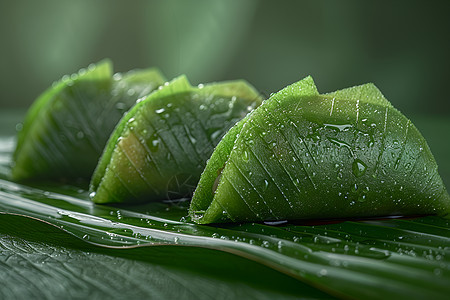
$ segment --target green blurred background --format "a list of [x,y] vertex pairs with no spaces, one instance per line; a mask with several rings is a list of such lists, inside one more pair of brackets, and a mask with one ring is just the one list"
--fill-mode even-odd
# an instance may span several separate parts
[[450,68],[450,1],[281,1],[221,0],[171,1],[68,0],[10,1],[0,0],[0,55],[1,109],[23,107],[28,107],[38,94],[60,77],[107,57],[113,60],[116,72],[157,65],[169,79],[183,73],[187,74],[193,84],[219,80],[245,78],[266,96],[307,75],[313,75],[321,93],[367,82],[374,82],[394,105],[406,114],[438,114],[446,118],[450,115],[450,102],[447,97],[448,75]]

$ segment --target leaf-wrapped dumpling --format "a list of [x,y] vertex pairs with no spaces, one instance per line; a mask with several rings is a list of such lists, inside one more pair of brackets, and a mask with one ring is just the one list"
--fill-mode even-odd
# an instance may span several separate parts
[[231,129],[217,146],[202,175],[190,205],[190,217],[199,224],[228,222],[290,220],[299,219],[319,219],[399,215],[448,214],[450,210],[450,198],[438,173],[436,163],[425,140],[413,124],[387,101],[374,85],[367,84],[320,96],[312,80],[308,78],[287,87],[273,95],[258,108]]
[[250,111],[261,104],[261,99],[255,89],[244,81],[234,81],[202,85],[192,88],[185,76],[181,76],[152,93],[146,98],[135,105],[120,122],[111,136],[92,178],[90,190],[92,200],[97,203],[120,202],[143,202],[190,197],[196,185],[207,160],[222,137],[236,122],[240,120]]
[[108,59],[99,63],[70,76],[65,76],[39,96],[27,113],[22,129],[19,133],[17,146],[13,156],[12,178],[16,180],[37,179],[90,178],[107,141],[116,124],[127,110],[134,105],[137,99],[146,95],[166,81],[157,69],[134,70],[123,74],[112,74],[112,65]]

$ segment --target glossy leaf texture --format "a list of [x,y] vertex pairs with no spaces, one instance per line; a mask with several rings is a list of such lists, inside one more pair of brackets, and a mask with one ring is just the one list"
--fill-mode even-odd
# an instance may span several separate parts
[[[450,291],[448,284],[450,277],[450,224],[448,220],[433,216],[412,219],[356,220],[323,223],[285,222],[209,225],[198,225],[181,220],[187,213],[188,204],[183,202],[174,204],[158,203],[117,208],[90,203],[87,191],[67,185],[37,186],[32,187],[6,181],[8,161],[14,143],[7,137],[1,139],[0,163],[0,212],[42,220],[44,225],[29,224],[25,219],[21,227],[9,217],[1,223],[2,233],[7,228],[13,228],[13,232],[47,242],[58,242],[64,247],[78,247],[79,251],[73,252],[53,246],[52,256],[45,256],[45,250],[35,244],[25,245],[15,242],[14,247],[4,243],[10,250],[17,246],[19,253],[6,261],[2,274],[13,274],[18,285],[24,279],[10,269],[17,260],[16,270],[21,270],[24,276],[30,275],[27,282],[38,289],[33,292],[27,287],[22,287],[23,295],[47,295],[39,288],[56,280],[68,288],[76,284],[80,296],[88,289],[82,280],[92,280],[93,287],[100,287],[97,275],[88,270],[76,271],[91,261],[96,270],[106,272],[101,282],[106,286],[111,283],[111,289],[101,289],[92,295],[116,291],[116,284],[133,286],[135,295],[141,295],[147,291],[157,291],[160,286],[151,279],[156,272],[163,282],[177,277],[180,293],[188,283],[197,289],[190,289],[190,295],[203,299],[226,284],[223,295],[228,297],[238,282],[246,282],[263,292],[259,298],[273,294],[257,284],[274,280],[286,294],[308,299],[325,298],[325,295],[306,288],[301,282],[296,284],[255,266],[214,252],[201,251],[205,248],[231,253],[263,264],[334,296],[344,299],[426,299],[447,299]],[[34,234],[39,227],[52,225],[85,241],[85,246],[53,233],[54,229],[43,230],[41,235]],[[45,265],[50,263],[57,272],[40,273],[35,282],[32,270],[22,270],[20,266],[31,266],[39,264],[39,270],[46,270]],[[148,267],[152,272],[143,271],[147,267],[136,261],[128,268],[122,257],[154,261]],[[23,253],[29,246],[39,250],[40,263],[34,264],[32,248],[29,256]],[[178,268],[178,272],[172,268],[163,274],[158,274],[157,261]],[[254,278],[245,279],[232,273],[235,268],[243,275],[255,267]],[[137,276],[150,279],[146,286],[141,286],[142,280],[130,281]],[[46,289],[59,295],[62,291],[53,284]],[[161,289],[162,295],[173,295],[173,284],[169,290]],[[12,281],[7,281],[1,291],[8,291]],[[87,252],[119,256],[114,258],[96,254],[90,256]],[[110,270],[119,270],[130,276],[124,276]],[[68,276],[77,282],[65,281],[63,276]],[[94,245],[112,248],[104,251]],[[192,283],[185,276],[199,279]],[[245,291],[254,296],[249,289],[243,289],[238,295]],[[56,267],[62,263],[62,271]],[[192,273],[196,269],[200,274]]]
[[[285,223],[278,225],[249,223],[240,225],[204,226],[178,221],[186,212],[186,207],[155,203],[140,207],[131,207],[135,211],[96,205],[88,201],[86,192],[66,187],[64,192],[73,196],[19,185],[1,180],[0,185],[0,211],[38,219],[62,229],[89,243],[110,247],[133,248],[137,246],[167,246],[171,245],[206,248],[232,253],[258,262],[340,298],[371,299],[407,297],[413,299],[428,297],[445,300],[449,293],[450,265],[448,246],[450,242],[450,223],[438,217],[428,217],[411,220],[398,219],[357,221],[316,225]],[[185,250],[179,249],[175,257]]]
[[134,106],[120,122],[113,133],[94,173],[91,183],[92,200],[97,203],[122,202],[144,202],[160,200],[177,199],[191,196],[207,160],[222,137],[233,125],[261,103],[261,99],[255,89],[243,80],[209,84],[192,87],[185,76],[181,76],[154,92]]
[[14,157],[14,167],[11,174],[14,180],[83,178],[89,180],[110,134],[119,120],[128,109],[135,104],[136,100],[146,95],[165,82],[163,75],[156,69],[135,70],[122,74],[118,73],[113,75],[111,61],[105,60],[98,63],[69,76],[65,76],[40,95],[29,110],[18,136],[18,142]]
[[334,299],[324,293],[295,279],[250,260],[226,253],[202,248],[172,246],[160,247],[141,247],[133,249],[115,249],[91,245],[78,238],[47,224],[28,218],[1,214],[0,219],[0,262],[2,266],[0,299],[124,299],[132,298],[147,299],[215,299],[220,294],[222,299]]
[[425,140],[414,125],[388,102],[374,85],[370,84],[355,87],[320,96],[311,77],[309,77],[274,94],[250,115],[232,128],[218,145],[203,173],[191,204],[190,215],[194,221],[202,224],[225,222],[271,221],[385,216],[398,215],[447,215],[450,211],[450,198],[439,174],[437,165]]

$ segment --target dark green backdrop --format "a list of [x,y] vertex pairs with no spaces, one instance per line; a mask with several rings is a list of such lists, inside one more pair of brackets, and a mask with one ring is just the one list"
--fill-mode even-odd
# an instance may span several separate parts
[[158,66],[170,78],[186,72],[193,84],[226,79],[245,78],[267,95],[309,74],[313,75],[322,92],[373,81],[395,105],[406,114],[439,114],[450,117],[450,104],[447,93],[450,65],[450,1],[244,1],[240,0],[152,1],[112,1],[21,0],[11,1],[0,0],[0,104],[0,108],[27,107],[51,82],[103,58],[108,57],[114,61],[117,72],[139,67]]

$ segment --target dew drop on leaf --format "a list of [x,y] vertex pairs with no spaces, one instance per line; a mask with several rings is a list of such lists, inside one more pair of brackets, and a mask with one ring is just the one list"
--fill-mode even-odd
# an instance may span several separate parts
[[210,136],[212,140],[214,140],[218,139],[223,132],[223,129],[221,128],[217,129],[215,129],[211,131]]
[[126,108],[126,107],[125,103],[121,102],[117,102],[115,105],[116,109],[121,110],[125,110]]
[[363,176],[365,174],[367,167],[361,160],[357,159],[356,158],[353,162],[352,167],[353,174],[357,177]]
[[244,162],[248,162],[249,160],[249,154],[245,149],[243,152],[243,158]]
[[131,130],[135,129],[134,128],[137,124],[136,120],[134,119],[136,118],[130,118],[128,122],[128,125],[130,129]]
[[433,273],[437,276],[441,276],[442,272],[442,270],[438,268],[434,269]]
[[265,178],[264,183],[264,187],[263,191],[266,191],[269,185],[269,183]]
[[150,149],[152,152],[156,152],[158,150],[160,141],[159,142],[159,138],[156,137],[156,138],[152,140],[151,144]]
[[16,124],[15,128],[17,132],[18,132],[22,131],[23,127],[23,123],[20,123]]
[[366,200],[366,194],[363,193],[359,195],[358,198],[358,202],[365,202]]

